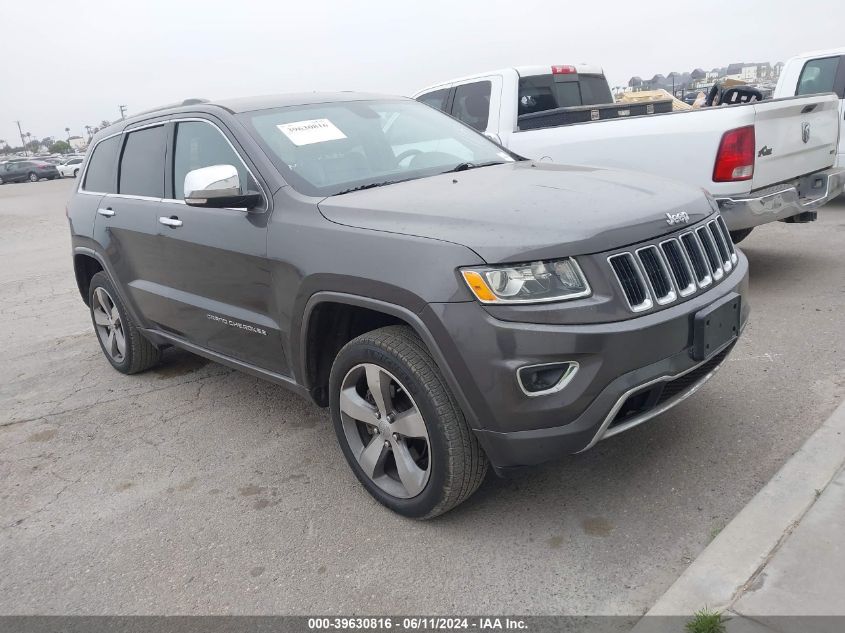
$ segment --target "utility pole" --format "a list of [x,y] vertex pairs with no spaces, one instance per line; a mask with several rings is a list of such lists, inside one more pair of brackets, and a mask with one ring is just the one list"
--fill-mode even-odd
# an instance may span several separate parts
[[125,114],[127,107],[126,105],[119,105],[120,112],[121,116],[121,119],[125,119]]
[[24,149],[25,155],[28,155],[27,152],[26,144],[24,140],[24,136],[21,127],[19,119],[18,121],[15,121],[18,127],[22,145]]

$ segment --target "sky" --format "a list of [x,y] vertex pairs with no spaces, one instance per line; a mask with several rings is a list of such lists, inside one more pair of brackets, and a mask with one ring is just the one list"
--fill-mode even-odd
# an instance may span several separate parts
[[74,135],[84,135],[84,126],[119,118],[119,105],[125,104],[129,114],[192,97],[218,98],[303,91],[358,90],[408,95],[428,85],[455,77],[513,65],[591,63],[602,65],[612,85],[625,84],[630,76],[717,67],[740,61],[782,61],[803,51],[845,46],[845,2],[841,0],[638,0],[614,0],[573,2],[525,0],[388,0],[295,2],[288,0],[174,0],[164,1],[39,0],[36,12],[31,2],[0,0],[0,138],[19,145],[17,119],[32,136],[66,138],[65,127]]

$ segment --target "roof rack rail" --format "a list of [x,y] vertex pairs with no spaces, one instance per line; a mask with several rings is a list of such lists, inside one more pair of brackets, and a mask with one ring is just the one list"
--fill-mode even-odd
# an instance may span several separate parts
[[209,99],[203,98],[190,98],[183,100],[182,105],[186,106],[189,105],[195,105],[209,102]]

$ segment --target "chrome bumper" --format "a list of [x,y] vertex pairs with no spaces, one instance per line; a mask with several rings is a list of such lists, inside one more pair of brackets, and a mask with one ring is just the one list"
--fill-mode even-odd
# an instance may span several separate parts
[[845,183],[845,167],[836,167],[804,176],[791,183],[783,184],[755,191],[747,196],[717,198],[724,220],[731,231],[750,228],[763,224],[779,220],[785,220],[804,213],[811,213],[844,191]]

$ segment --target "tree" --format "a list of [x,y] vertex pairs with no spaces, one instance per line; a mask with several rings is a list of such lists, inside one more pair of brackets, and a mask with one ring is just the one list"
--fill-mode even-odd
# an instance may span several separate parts
[[110,124],[110,122],[106,120],[102,120],[100,124],[100,129],[102,129],[108,127]]
[[65,131],[67,134],[68,142],[70,138],[70,128],[66,126]]
[[69,152],[71,148],[68,142],[61,140],[57,140],[49,146],[49,151],[52,153],[65,153]]

